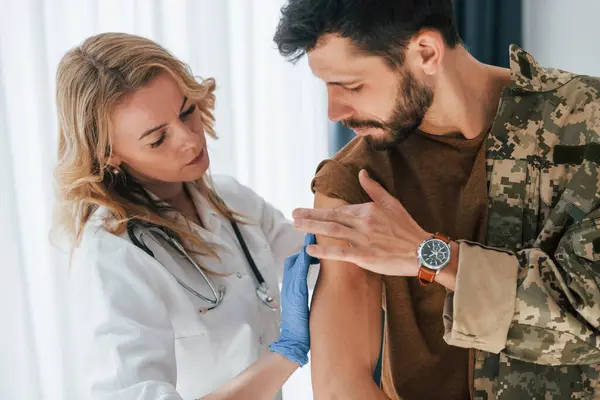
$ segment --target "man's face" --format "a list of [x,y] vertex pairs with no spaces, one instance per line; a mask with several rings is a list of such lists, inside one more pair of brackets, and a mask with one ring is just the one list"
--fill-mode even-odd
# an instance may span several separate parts
[[322,37],[317,47],[308,54],[309,64],[314,74],[328,85],[328,108],[329,118],[333,121],[340,121],[346,126],[354,130],[357,135],[367,137],[376,149],[384,149],[395,145],[421,124],[426,112],[433,102],[433,91],[425,85],[418,82],[414,75],[404,66],[393,70],[382,57],[366,55],[359,52],[350,39],[330,34]]

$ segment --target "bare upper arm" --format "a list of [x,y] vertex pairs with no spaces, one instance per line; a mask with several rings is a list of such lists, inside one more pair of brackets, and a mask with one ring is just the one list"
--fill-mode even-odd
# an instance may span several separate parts
[[[354,264],[339,261],[323,260],[320,265],[325,267],[322,271],[319,279],[326,282],[328,286],[335,286],[341,289],[348,289],[371,284],[380,285],[381,280],[381,276],[361,268]],[[342,200],[328,197],[317,192],[315,196],[314,204],[314,208],[336,208],[349,204]],[[348,246],[349,244],[343,241],[322,236],[317,235],[317,242],[342,246]]]
[[[381,312],[382,280],[381,276],[365,270],[353,264],[336,261],[322,260],[320,272],[311,307],[311,334],[313,385],[316,394],[329,399],[331,393],[348,395],[352,398],[378,390],[371,377],[378,358],[381,340]],[[346,202],[316,193],[314,208],[332,208],[346,205]],[[318,235],[317,242],[338,245],[348,245],[343,242]]]

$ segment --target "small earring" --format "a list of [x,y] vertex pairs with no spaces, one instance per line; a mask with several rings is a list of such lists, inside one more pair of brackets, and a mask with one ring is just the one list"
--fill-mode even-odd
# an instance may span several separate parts
[[119,175],[120,173],[120,169],[119,169],[116,167],[114,167],[111,171],[112,174],[115,175]]

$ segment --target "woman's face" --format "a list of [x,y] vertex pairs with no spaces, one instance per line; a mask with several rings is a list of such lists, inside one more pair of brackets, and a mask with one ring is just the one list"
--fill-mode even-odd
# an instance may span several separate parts
[[127,96],[114,109],[112,115],[112,135],[113,156],[109,164],[115,166],[120,165],[143,184],[177,183],[197,180],[205,173],[209,165],[209,161],[203,125],[198,107],[186,98],[174,79],[167,72],[158,75],[144,87]]

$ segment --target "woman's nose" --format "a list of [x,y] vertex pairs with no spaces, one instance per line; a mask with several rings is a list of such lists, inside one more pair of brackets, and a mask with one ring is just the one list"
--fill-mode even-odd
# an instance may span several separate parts
[[201,146],[203,141],[201,136],[202,132],[198,133],[189,128],[184,122],[180,122],[177,127],[177,134],[179,142],[177,147],[183,151],[186,151],[190,149],[195,150],[199,149]]

